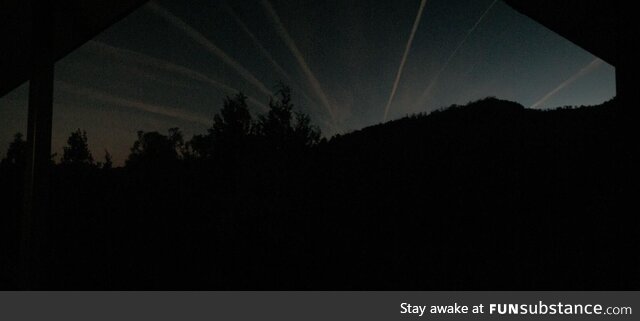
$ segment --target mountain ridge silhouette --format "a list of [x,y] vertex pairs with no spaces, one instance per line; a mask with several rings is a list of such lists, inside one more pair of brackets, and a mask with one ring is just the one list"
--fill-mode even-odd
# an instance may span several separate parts
[[[294,131],[289,118],[290,106],[274,104],[267,136],[254,135],[247,120],[238,124],[219,118],[218,127],[223,134],[227,125],[234,130],[212,153],[177,153],[189,150],[178,129],[170,129],[170,135],[140,133],[132,152],[137,156],[135,166],[111,169],[88,165],[84,158],[52,166],[52,203],[46,244],[55,255],[43,260],[42,289],[151,289],[410,290],[551,290],[638,289],[638,216],[627,214],[635,191],[632,123],[616,99],[591,107],[530,110],[517,103],[489,97],[460,107],[456,105],[424,115],[414,115],[309,144],[288,137],[319,139],[313,132]],[[13,289],[17,254],[16,236],[21,204],[19,162],[7,160],[0,167],[1,203],[11,215],[2,215],[1,287]],[[145,145],[156,143],[162,153],[147,154]],[[147,160],[153,155],[167,155],[167,161]],[[85,135],[74,135],[83,147]],[[207,136],[198,137],[200,144],[207,144]],[[300,124],[311,128],[302,117]]]

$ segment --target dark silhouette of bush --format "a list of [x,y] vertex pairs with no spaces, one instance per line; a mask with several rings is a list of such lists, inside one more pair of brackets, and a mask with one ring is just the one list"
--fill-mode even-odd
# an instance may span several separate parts
[[67,140],[67,146],[63,147],[63,155],[61,160],[61,164],[75,166],[90,166],[94,165],[94,160],[92,155],[88,147],[88,141],[86,132],[79,129],[75,130],[77,131],[72,132]]
[[221,111],[214,116],[212,127],[208,131],[206,135],[195,135],[187,144],[195,157],[202,159],[211,159],[214,157],[226,157],[237,158],[242,149],[249,143],[249,139],[252,134],[253,120],[247,105],[247,98],[243,93],[238,93],[234,98],[226,97]]
[[16,133],[13,140],[10,144],[6,153],[5,157],[0,162],[0,167],[11,168],[20,168],[24,167],[26,160],[26,142],[23,138],[23,135],[20,133]]
[[138,137],[131,148],[131,152],[125,163],[126,167],[139,167],[148,166],[154,168],[158,168],[171,165],[178,161],[181,157],[181,152],[184,145],[184,140],[182,134],[178,128],[170,128],[167,136],[156,132],[150,132],[138,131],[137,135]]
[[258,120],[255,131],[263,140],[266,145],[276,150],[282,150],[284,149],[310,147],[318,143],[321,135],[318,128],[310,124],[310,118],[305,114],[293,112],[294,106],[291,99],[291,91],[289,87],[283,86],[277,91],[277,97],[271,99],[269,103],[269,112],[265,115],[261,115]]
[[225,141],[233,142],[236,141],[240,141],[250,135],[253,124],[253,120],[248,108],[246,101],[247,97],[241,93],[240,93],[232,99],[227,97],[224,102],[223,107],[220,112],[214,116],[213,126],[209,130],[209,134],[214,137],[214,141],[219,141],[223,146]]
[[105,170],[109,170],[113,168],[112,156],[111,155],[107,150],[105,150],[104,163],[102,163],[101,168]]
[[247,106],[247,97],[241,93],[232,98],[227,97],[220,112],[215,115],[212,126],[205,135],[196,135],[186,144],[192,157],[201,159],[224,158],[236,160],[240,157],[248,157],[247,152],[254,153],[264,149],[293,151],[311,148],[319,142],[321,134],[319,128],[312,125],[309,116],[302,113],[294,112],[294,107],[291,101],[291,89],[283,85],[277,92],[277,97],[272,98],[269,103],[269,111],[263,115],[259,115],[256,122],[252,117]]

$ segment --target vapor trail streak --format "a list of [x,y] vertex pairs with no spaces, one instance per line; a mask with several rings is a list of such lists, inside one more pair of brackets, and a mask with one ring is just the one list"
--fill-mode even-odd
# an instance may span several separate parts
[[[157,58],[131,50],[112,46],[98,41],[91,41],[87,44],[102,53],[107,53],[124,59],[128,59],[136,63],[145,65],[164,70],[198,81],[206,83],[224,92],[228,95],[233,95],[241,92],[238,89],[231,87],[212,78],[202,73],[184,66],[179,65]],[[250,96],[249,95],[248,100],[255,105],[265,110],[268,110],[267,105]]]
[[161,6],[153,2],[149,2],[148,7],[155,13],[168,21],[183,32],[194,41],[204,47],[208,51],[216,56],[235,70],[245,79],[250,83],[257,87],[261,92],[268,96],[272,96],[272,92],[260,81],[252,74],[242,66],[235,60],[229,56],[221,49],[199,32],[182,20]]
[[[240,27],[245,34],[250,38],[255,47],[259,49],[260,53],[270,62],[273,67],[284,79],[288,83],[292,82],[290,75],[285,71],[269,52],[262,44],[246,25],[237,15],[233,9],[225,2],[222,6],[227,12],[235,21]],[[310,102],[315,102],[303,92],[301,91],[301,95]]]
[[133,100],[115,96],[101,91],[89,88],[77,86],[63,81],[56,81],[55,83],[56,87],[65,91],[73,94],[87,97],[94,100],[97,100],[123,107],[131,108],[159,115],[207,125],[210,125],[211,121],[209,118],[191,113],[172,107],[151,104],[137,100]]
[[426,4],[427,0],[421,0],[420,6],[412,27],[410,35],[403,54],[397,74],[394,82],[392,88],[387,104],[386,103],[383,119],[383,121],[386,121],[390,106],[393,100],[401,77],[408,54],[411,48],[412,43],[420,22],[424,8]]
[[550,98],[552,97],[560,91],[574,82],[583,76],[589,73],[602,64],[603,60],[596,58],[587,65],[581,69],[575,74],[563,82],[554,89],[548,93],[532,105],[530,108],[535,108],[546,102]]
[[284,69],[278,64],[270,53],[266,49],[257,38],[237,15],[233,9],[226,3],[222,5],[229,15],[234,19],[237,24],[245,34],[249,37],[256,48],[258,48],[260,52],[272,65],[277,72],[287,80],[290,80],[290,77]]
[[275,10],[269,2],[268,0],[261,0],[261,3],[279,35],[292,53],[310,84],[314,92],[319,98],[329,114],[334,124],[335,122],[335,118],[333,110],[326,95],[325,94],[319,82],[310,69],[303,56],[290,36],[280,19]]
[[469,37],[475,30],[483,20],[485,17],[497,2],[499,0],[494,0],[489,6],[483,13],[476,22],[467,32],[463,38],[458,44],[454,50],[449,56],[443,65],[443,66],[436,74],[433,79],[418,100],[418,104],[421,105],[429,96],[433,88],[437,83],[441,74],[445,71],[450,63],[469,38]]

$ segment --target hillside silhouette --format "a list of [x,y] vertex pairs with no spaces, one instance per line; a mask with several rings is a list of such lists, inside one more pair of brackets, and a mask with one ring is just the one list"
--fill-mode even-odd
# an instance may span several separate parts
[[[598,106],[542,111],[527,109],[517,103],[491,98],[377,125],[326,140],[305,114],[296,113],[288,88],[283,87],[269,105],[269,113],[255,118],[249,113],[244,95],[227,98],[208,132],[186,141],[177,127],[166,134],[140,131],[124,167],[114,169],[107,151],[103,161],[96,161],[87,146],[88,137],[81,129],[71,134],[60,164],[52,164],[52,203],[43,248],[40,288],[51,289],[306,289],[535,290],[638,289],[638,215],[629,211],[635,164],[632,155],[629,118],[615,99]],[[0,167],[2,222],[0,286],[5,289],[16,288],[19,224],[24,141],[17,135]]]

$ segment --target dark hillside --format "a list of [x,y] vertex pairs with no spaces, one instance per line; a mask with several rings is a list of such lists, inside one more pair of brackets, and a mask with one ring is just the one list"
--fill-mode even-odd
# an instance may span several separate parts
[[[303,118],[292,126],[290,108],[286,99],[253,126],[241,99],[226,101],[227,113],[217,119],[209,133],[184,143],[178,130],[171,130],[169,136],[141,132],[125,168],[98,167],[72,159],[53,167],[53,198],[47,229],[41,276],[43,288],[66,289],[455,289],[545,289],[639,289],[637,236],[640,229],[636,213],[629,207],[636,180],[630,122],[613,100],[600,106],[539,111],[526,109],[519,104],[492,98],[366,128],[321,143]],[[0,170],[2,217],[1,287],[13,289],[18,271],[17,220],[19,216],[21,179],[19,162],[4,161]]]

